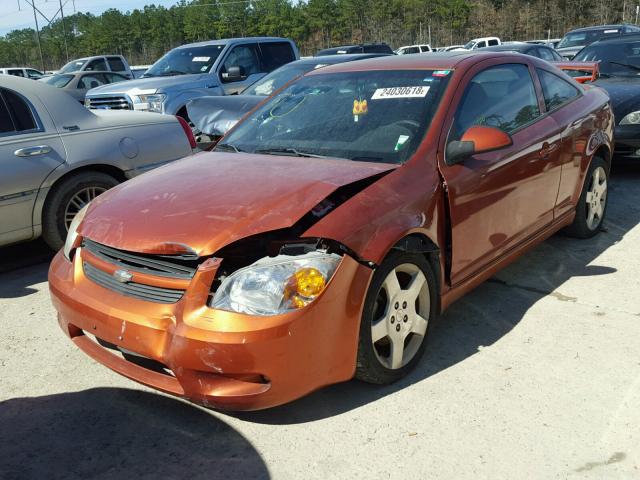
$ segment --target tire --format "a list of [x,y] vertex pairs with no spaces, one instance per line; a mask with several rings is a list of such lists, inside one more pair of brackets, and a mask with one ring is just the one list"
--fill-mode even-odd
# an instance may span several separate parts
[[[606,214],[609,179],[609,169],[604,160],[598,157],[594,157],[585,176],[585,181],[576,208],[576,215],[573,223],[565,229],[565,233],[570,236],[583,239],[591,238],[600,231]],[[600,187],[595,189],[596,181]]]
[[119,183],[114,177],[100,172],[84,171],[70,176],[54,186],[45,203],[42,222],[43,226],[42,237],[51,248],[56,251],[63,247],[70,222],[77,211],[87,203],[101,193],[115,186]]
[[[392,252],[382,263],[375,272],[365,298],[360,330],[355,378],[369,383],[382,384],[391,383],[403,377],[413,369],[424,353],[428,328],[436,316],[438,301],[435,274],[426,257],[421,254],[401,252]],[[419,290],[411,291],[410,286],[421,278],[425,281]],[[397,280],[397,289],[393,281],[393,275]],[[377,339],[374,344],[374,334]],[[398,353],[401,345],[402,352]]]

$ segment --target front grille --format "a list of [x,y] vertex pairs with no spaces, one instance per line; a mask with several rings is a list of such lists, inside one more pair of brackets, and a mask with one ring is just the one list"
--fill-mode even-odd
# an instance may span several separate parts
[[88,239],[84,239],[82,247],[97,257],[121,268],[132,271],[146,273],[158,276],[173,278],[188,279],[192,278],[196,271],[198,264],[198,258],[193,256],[173,255],[163,255],[143,254],[123,251],[94,242]]
[[164,288],[132,282],[122,283],[115,279],[112,275],[93,266],[83,261],[83,268],[85,276],[95,283],[103,287],[117,292],[124,295],[156,303],[160,303],[169,304],[178,302],[184,294],[184,290],[172,289]]
[[89,108],[94,109],[105,109],[128,110],[132,110],[133,106],[126,96],[122,95],[113,95],[111,96],[87,97]]

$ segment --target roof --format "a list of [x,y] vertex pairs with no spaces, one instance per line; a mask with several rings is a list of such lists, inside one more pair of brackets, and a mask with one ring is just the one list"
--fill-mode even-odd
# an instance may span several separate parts
[[566,33],[569,33],[585,31],[600,30],[605,29],[612,29],[616,28],[618,29],[622,28],[626,26],[634,26],[635,28],[635,25],[629,24],[609,24],[607,25],[600,25],[584,27],[575,29],[568,32]]
[[354,54],[330,55],[322,55],[298,60],[285,65],[287,65],[322,64],[330,65],[358,60],[362,60],[371,58],[389,56],[393,56],[392,54],[378,53],[358,53]]
[[484,47],[481,51],[524,51],[540,47],[546,47],[546,45],[525,43],[511,43],[509,44],[501,44],[503,45]]
[[236,43],[248,43],[270,41],[282,41],[291,42],[291,40],[286,38],[280,37],[240,37],[234,38],[219,39],[185,44],[175,48],[179,49],[184,48],[204,46],[223,45],[231,42]]
[[496,56],[488,53],[466,51],[441,52],[437,52],[426,55],[391,55],[373,58],[340,64],[328,66],[321,69],[322,73],[361,70],[382,70],[386,69],[399,70],[438,69],[452,69],[463,60],[470,57],[487,57]]
[[630,33],[618,36],[604,37],[589,45],[589,46],[599,44],[626,43],[630,41],[636,40],[640,40],[640,32],[635,33]]

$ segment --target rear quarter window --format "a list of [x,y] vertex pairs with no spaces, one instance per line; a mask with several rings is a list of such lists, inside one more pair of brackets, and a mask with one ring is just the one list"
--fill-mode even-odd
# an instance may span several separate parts
[[37,126],[30,108],[24,100],[16,93],[6,89],[2,89],[1,92],[11,114],[15,128],[18,132],[22,131],[35,130]]
[[549,72],[540,69],[536,69],[542,87],[545,104],[547,111],[553,111],[576,98],[581,94],[578,88],[572,85],[567,81]]
[[111,71],[119,72],[126,71],[126,68],[121,58],[117,57],[108,57],[107,60]]
[[283,65],[295,60],[295,54],[291,45],[287,42],[271,42],[267,43],[261,43],[260,48],[265,71],[270,72]]

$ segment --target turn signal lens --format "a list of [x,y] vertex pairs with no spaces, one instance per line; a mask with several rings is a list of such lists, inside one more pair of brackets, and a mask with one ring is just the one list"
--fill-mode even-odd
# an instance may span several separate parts
[[293,308],[301,308],[305,306],[309,303],[323,291],[326,285],[326,281],[323,275],[318,269],[311,267],[307,267],[296,271],[289,279],[285,288],[285,297]]

